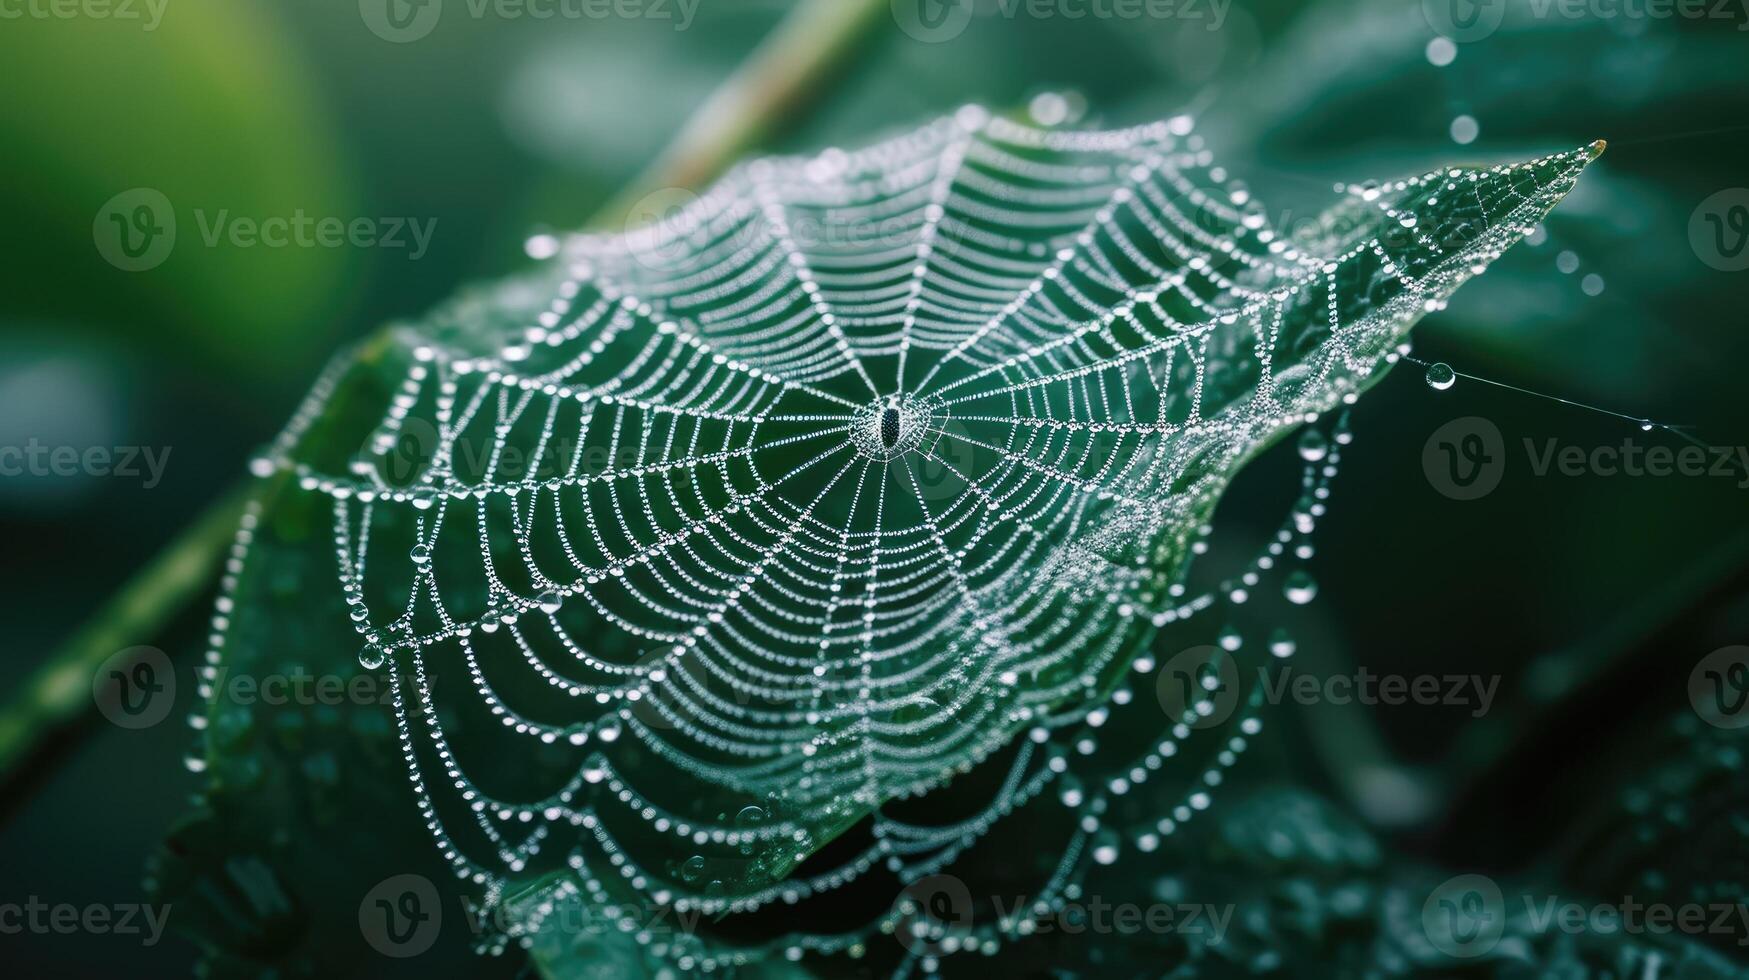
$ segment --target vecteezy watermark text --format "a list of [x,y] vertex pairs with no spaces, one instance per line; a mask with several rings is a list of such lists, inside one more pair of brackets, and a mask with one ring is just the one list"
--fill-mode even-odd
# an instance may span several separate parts
[[1717,20],[1737,22],[1737,30],[1749,30],[1749,3],[1744,0],[1422,0],[1422,10],[1426,21],[1437,33],[1460,43],[1476,42],[1489,37],[1502,26],[1510,9],[1515,9],[1515,16],[1538,21],[1557,20]]
[[[1335,705],[1454,707],[1467,708],[1471,717],[1480,717],[1489,711],[1501,681],[1498,675],[1466,674],[1379,674],[1362,667],[1350,672],[1322,675],[1296,671],[1290,664],[1281,663],[1255,667],[1255,688],[1268,704]],[[1172,720],[1186,720],[1194,728],[1205,728],[1220,724],[1230,717],[1241,701],[1240,674],[1234,658],[1219,647],[1203,645],[1185,649],[1162,663],[1156,681],[1156,694],[1163,709]]]
[[[675,31],[685,31],[692,25],[701,0],[461,0],[469,19],[598,21],[613,19],[671,22]],[[380,38],[393,43],[408,43],[422,39],[434,30],[443,16],[446,0],[359,0],[360,15],[366,26]]]
[[[225,245],[234,248],[372,248],[405,251],[409,260],[417,261],[426,255],[437,226],[437,218],[395,217],[349,217],[311,215],[300,207],[288,215],[251,216],[233,214],[232,210],[196,208],[193,213],[202,244],[210,248]],[[99,209],[93,223],[93,238],[100,256],[122,271],[141,272],[156,268],[169,258],[178,240],[178,214],[167,196],[154,188],[137,188],[115,195]]]
[[[198,668],[193,689],[201,704],[219,703],[239,706],[296,707],[382,706],[392,703],[394,690],[392,679],[376,671],[356,674],[318,673],[296,666],[280,672],[258,673],[211,666]],[[135,646],[114,653],[93,672],[91,685],[94,702],[103,716],[116,726],[128,729],[150,728],[164,720],[173,711],[181,684],[166,653],[151,646]],[[428,675],[428,684],[436,675]]]
[[[1738,489],[1749,489],[1749,446],[1647,445],[1630,435],[1619,442],[1592,446],[1564,445],[1554,438],[1522,440],[1522,450],[1532,476],[1661,478],[1676,477],[1728,478]],[[1499,428],[1486,418],[1470,415],[1447,422],[1432,433],[1423,447],[1422,464],[1427,481],[1441,494],[1455,500],[1475,500],[1494,491],[1506,471],[1508,452]]]
[[1132,935],[1142,933],[1193,935],[1208,935],[1215,945],[1222,941],[1234,910],[1234,906],[1179,902],[1175,903],[1161,902],[1146,904],[1108,902],[1097,894],[1083,900],[1054,905],[1030,905],[1018,897],[1005,902],[999,895],[993,898],[996,914],[1005,921],[1030,921],[1024,931],[1034,935],[1050,933],[1112,935]]
[[123,936],[142,936],[141,945],[149,948],[159,943],[171,906],[139,903],[91,904],[49,903],[32,894],[23,902],[0,902],[0,934],[105,934]]
[[1749,946],[1749,905],[1732,901],[1679,903],[1646,902],[1629,895],[1613,901],[1580,902],[1551,895],[1522,894],[1509,901],[1497,882],[1482,874],[1461,874],[1438,885],[1422,904],[1422,928],[1432,946],[1451,957],[1472,958],[1489,954],[1508,933],[1536,935],[1667,935],[1731,937],[1738,946]]
[[[1007,931],[1029,936],[1056,933],[1067,935],[1131,935],[1145,933],[1206,937],[1211,945],[1222,942],[1235,909],[1233,905],[1181,902],[1136,903],[1107,901],[1097,894],[1069,901],[1040,902],[1023,896],[992,896],[993,913]],[[969,935],[975,919],[970,890],[962,880],[951,874],[935,874],[916,880],[900,893],[893,904],[897,917],[895,936],[912,954],[931,955],[956,949],[962,937]]]
[[259,675],[220,668],[212,678],[210,691],[203,691],[203,696],[243,706],[258,704],[274,707],[289,705],[309,706],[384,705],[392,703],[393,687],[388,680],[371,672],[344,677],[334,674],[318,674],[297,668],[289,672]]
[[[1209,31],[1219,30],[1224,24],[1233,0],[996,0],[989,11],[1003,20],[1027,19],[1072,21],[1091,20],[1117,21],[1172,20],[1203,22]],[[892,14],[899,27],[912,38],[928,43],[939,43],[952,40],[964,32],[976,13],[974,0],[891,0]]]
[[1523,441],[1533,474],[1540,477],[1552,472],[1569,477],[1582,475],[1643,477],[1698,476],[1733,479],[1737,488],[1749,488],[1749,446],[1641,446],[1630,437],[1619,444],[1592,447],[1560,446],[1554,438],[1545,439],[1540,446],[1528,438]]
[[143,32],[155,31],[162,21],[169,0],[0,0],[0,21],[37,20],[97,20],[139,23]]
[[[430,879],[417,873],[393,875],[372,887],[360,901],[357,919],[362,937],[375,951],[392,958],[413,958],[431,950],[443,933],[445,919],[443,895]],[[668,903],[620,902],[608,910],[577,901],[559,901],[542,911],[542,934],[575,937],[610,935],[624,931],[634,922],[640,932],[658,935],[694,934],[704,914],[695,908],[682,909]],[[455,895],[460,908],[460,923],[471,937],[512,934],[522,923],[521,912],[510,903],[477,904],[464,895]],[[457,918],[449,916],[452,932]]]
[[143,489],[152,489],[160,484],[172,447],[126,446],[50,446],[33,437],[21,445],[0,445],[0,477],[67,477],[84,476],[142,479]]
[[211,214],[203,209],[196,209],[195,214],[204,244],[211,248],[223,241],[237,248],[265,247],[336,248],[347,246],[361,248],[409,249],[408,259],[416,261],[426,255],[437,220],[399,217],[367,218],[314,217],[297,208],[292,215],[261,218],[233,216],[227,208]]

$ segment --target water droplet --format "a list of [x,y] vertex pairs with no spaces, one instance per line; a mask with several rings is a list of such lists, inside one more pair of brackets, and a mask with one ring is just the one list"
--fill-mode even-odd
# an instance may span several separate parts
[[556,590],[549,589],[541,593],[537,599],[538,606],[542,611],[550,614],[558,611],[562,607],[563,596]]
[[1302,433],[1298,441],[1298,452],[1302,459],[1311,462],[1315,462],[1323,459],[1327,456],[1329,448],[1328,440],[1322,431],[1314,428],[1307,428]]
[[417,544],[410,550],[409,555],[410,559],[417,565],[424,565],[430,562],[431,558],[431,550],[429,546],[424,544]]
[[1312,601],[1317,593],[1317,585],[1309,573],[1302,569],[1293,572],[1288,575],[1284,583],[1284,594],[1290,602],[1303,605]]
[[1218,635],[1217,641],[1220,647],[1229,652],[1237,651],[1242,645],[1243,639],[1239,631],[1230,625],[1223,628]]
[[381,647],[372,643],[368,643],[359,650],[358,661],[361,666],[368,670],[374,670],[380,668],[385,661],[385,654]]
[[1268,644],[1271,654],[1278,658],[1286,658],[1296,653],[1297,645],[1285,628],[1277,628],[1271,633]]
[[1078,807],[1085,800],[1082,785],[1079,779],[1071,774],[1064,774],[1059,781],[1059,797],[1064,805],[1070,807]]
[[1114,831],[1103,830],[1095,836],[1092,851],[1092,857],[1098,864],[1110,866],[1116,862],[1121,852],[1119,839]]
[[1453,141],[1461,145],[1466,145],[1474,142],[1479,135],[1479,122],[1472,116],[1466,114],[1455,117],[1450,125],[1450,134]]
[[694,855],[686,860],[681,866],[680,874],[683,881],[690,882],[696,881],[702,874],[705,868],[705,859],[700,855]]
[[1436,362],[1428,367],[1425,376],[1426,383],[1431,387],[1437,390],[1445,390],[1451,388],[1456,382],[1456,372],[1447,364],[1443,362]]

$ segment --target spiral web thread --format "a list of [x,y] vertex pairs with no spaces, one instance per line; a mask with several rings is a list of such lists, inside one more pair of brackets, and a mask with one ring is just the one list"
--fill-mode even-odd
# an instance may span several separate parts
[[[1038,131],[973,109],[863,151],[753,162],[649,230],[560,241],[546,309],[475,344],[436,331],[406,334],[406,373],[362,454],[340,473],[302,459],[299,445],[340,381],[326,376],[260,466],[332,499],[338,576],[370,667],[397,666],[394,710],[414,793],[445,860],[495,902],[541,868],[565,872],[559,884],[518,907],[509,935],[531,937],[564,902],[624,902],[712,915],[800,901],[880,868],[912,883],[946,868],[1000,819],[1041,794],[1114,711],[1138,709],[1119,679],[1156,669],[1146,644],[1160,626],[1239,599],[1315,522],[1336,459],[1320,448],[1306,454],[1306,502],[1237,583],[1189,596],[1179,577],[1231,472],[1281,433],[1355,398],[1366,377],[1395,358],[1407,327],[1539,221],[1596,151],[1582,149],[1514,167],[1441,171],[1394,183],[1342,188],[1358,221],[1290,241],[1211,159],[1186,118],[1106,133]],[[945,938],[903,904],[868,929],[727,949],[625,920],[619,927],[685,968],[731,966],[772,954],[860,953],[874,929],[919,935],[916,956],[986,948],[1025,926],[995,921]],[[483,710],[528,752],[573,753],[568,777],[542,794],[508,798],[490,788],[513,755],[468,772],[427,673],[432,662],[458,677],[443,693]],[[1039,896],[1061,895],[1098,844],[1102,800],[1160,769],[1192,732],[1202,701],[1095,790],[1060,795],[1088,813]],[[979,815],[934,827],[886,814],[888,801],[922,796],[995,756],[1009,771]],[[1157,831],[1192,818],[1260,725],[1252,703],[1214,764]],[[790,871],[823,842],[869,816],[867,846],[831,869]],[[1469,222],[1457,242],[1416,220],[1443,195]],[[398,452],[410,440],[422,447],[411,475]],[[534,687],[538,711],[501,692]]]

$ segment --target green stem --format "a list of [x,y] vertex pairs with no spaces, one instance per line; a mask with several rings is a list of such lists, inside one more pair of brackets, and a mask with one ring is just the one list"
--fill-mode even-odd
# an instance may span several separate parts
[[212,571],[231,541],[247,500],[247,487],[236,487],[211,506],[106,602],[103,607],[41,666],[0,714],[0,790],[9,795],[20,769],[53,733],[78,725],[95,705],[91,686],[95,671],[114,653],[159,634],[187,605],[206,591],[212,580]]
[[741,66],[702,103],[654,163],[596,215],[593,224],[614,228],[623,223],[638,200],[659,188],[701,188],[744,154],[762,144],[783,124],[795,122],[802,105],[823,93],[825,79],[890,11],[890,0],[809,0],[797,8],[769,35]]

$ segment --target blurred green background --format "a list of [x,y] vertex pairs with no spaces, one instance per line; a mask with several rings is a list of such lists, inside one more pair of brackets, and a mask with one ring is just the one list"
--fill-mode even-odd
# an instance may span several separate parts
[[[465,0],[452,0],[426,36],[396,44],[372,30],[371,1],[167,0],[157,13],[140,0],[135,18],[30,14],[0,20],[0,55],[11,90],[0,102],[4,291],[0,312],[0,446],[145,446],[170,453],[162,478],[0,476],[0,602],[9,631],[0,684],[13,691],[124,581],[244,475],[248,456],[279,429],[326,358],[387,320],[415,316],[466,282],[518,271],[531,233],[586,224],[638,176],[792,9],[778,0],[701,0],[688,23],[678,3],[640,17],[474,16]],[[1749,272],[1715,269],[1696,209],[1749,203],[1749,166],[1749,15],[1651,18],[1605,4],[1577,17],[1504,0],[1498,28],[1460,43],[1439,40],[1442,0],[1192,3],[1161,17],[1038,16],[1026,4],[974,3],[959,30],[928,39],[909,0],[883,3],[758,141],[776,152],[865,143],[971,101],[1068,125],[1117,125],[1192,111],[1216,155],[1288,226],[1332,201],[1332,182],[1410,174],[1440,163],[1515,160],[1605,137],[1611,147],[1540,233],[1417,328],[1417,356],[1524,388],[1678,425],[1717,445],[1746,442]],[[1432,857],[1510,864],[1544,845],[1537,781],[1502,775],[1527,751],[1572,768],[1684,701],[1689,667],[1713,648],[1749,637],[1744,473],[1733,477],[1533,477],[1520,447],[1525,439],[1586,447],[1675,441],[1609,417],[1470,381],[1438,393],[1400,369],[1355,410],[1356,433],[1314,564],[1324,591],[1316,640],[1367,665],[1504,674],[1497,706],[1487,718],[1378,712],[1376,735],[1427,789],[1428,808],[1389,830]],[[194,786],[179,764],[190,734],[177,723],[132,733],[97,722],[66,732],[5,788],[0,901],[137,901],[141,863]],[[122,936],[0,936],[0,953],[25,976],[185,975],[194,949],[170,938],[144,957]],[[292,217],[413,221],[433,228],[429,249],[208,244],[200,219]],[[1422,449],[1434,428],[1468,414],[1496,422],[1512,457],[1499,489],[1478,502],[1448,500],[1422,474]],[[161,266],[133,273],[109,264],[96,246],[107,201],[136,187],[161,191],[178,215],[178,243]],[[187,662],[201,641],[200,602],[163,635],[133,637]],[[1531,815],[1505,825],[1477,815],[1518,799]],[[1311,716],[1297,723],[1315,744],[1343,723]],[[1345,787],[1364,812],[1365,787]]]

